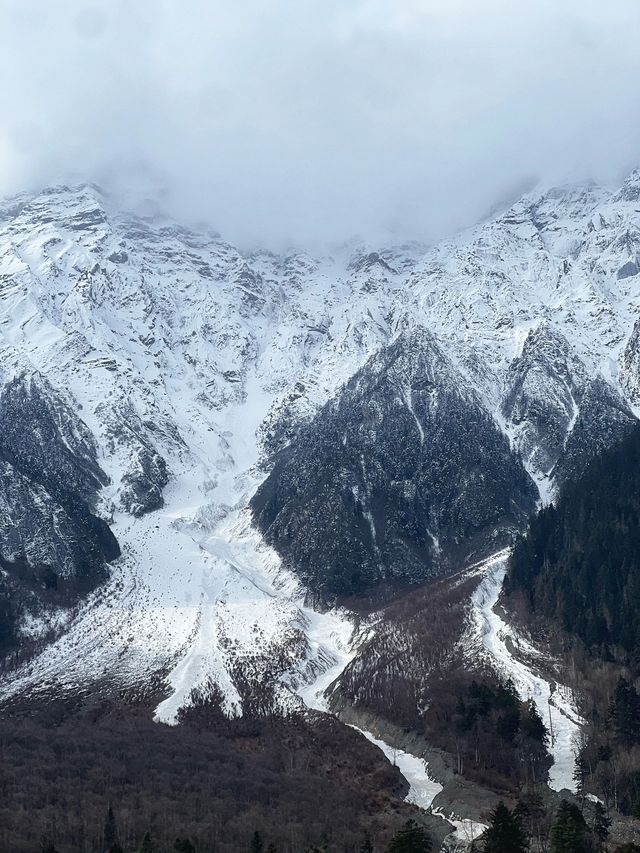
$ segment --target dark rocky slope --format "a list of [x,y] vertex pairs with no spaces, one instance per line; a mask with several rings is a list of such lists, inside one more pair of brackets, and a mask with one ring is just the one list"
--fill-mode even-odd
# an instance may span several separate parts
[[107,523],[95,514],[98,491],[109,481],[97,462],[96,448],[91,433],[66,401],[42,376],[25,374],[9,382],[0,393],[0,564],[0,600],[5,602],[0,615],[0,645],[7,647],[15,641],[15,624],[22,611],[37,613],[44,600],[51,602],[58,595],[68,600],[77,590],[87,591],[105,577],[105,564],[120,555],[118,544]]
[[523,524],[538,494],[520,461],[462,374],[454,367],[427,330],[407,332],[371,358],[276,459],[273,470],[251,501],[255,520],[267,539],[321,601],[364,593],[383,583],[417,582],[446,572],[475,553],[500,546]]

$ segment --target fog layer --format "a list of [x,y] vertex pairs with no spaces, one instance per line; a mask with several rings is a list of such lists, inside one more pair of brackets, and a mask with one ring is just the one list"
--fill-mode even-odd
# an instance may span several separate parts
[[0,128],[0,194],[7,194],[53,182],[94,180],[132,199],[152,195],[183,219],[205,219],[229,238],[247,243],[332,240],[360,234],[372,241],[413,238],[432,240],[476,219],[492,206],[534,180],[558,182],[591,178],[609,183],[640,162],[640,2],[636,0],[437,0],[183,0],[58,0],[0,0],[0,64],[4,113]]

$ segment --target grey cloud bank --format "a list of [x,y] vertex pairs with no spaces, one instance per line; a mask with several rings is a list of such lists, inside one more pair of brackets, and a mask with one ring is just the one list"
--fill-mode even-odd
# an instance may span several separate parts
[[434,239],[477,219],[492,205],[534,179],[614,181],[640,161],[640,4],[637,0],[547,2],[432,0],[246,0],[242,2],[82,0],[0,0],[0,63],[4,108],[0,131],[0,193],[7,194],[54,181],[95,180],[124,195],[140,197],[152,192],[173,213],[185,219],[205,219],[228,237],[246,243],[333,240],[359,233],[372,240]]

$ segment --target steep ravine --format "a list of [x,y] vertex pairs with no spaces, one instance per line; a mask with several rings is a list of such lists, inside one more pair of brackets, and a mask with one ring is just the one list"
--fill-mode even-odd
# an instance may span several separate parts
[[573,777],[576,742],[581,727],[584,723],[576,707],[575,699],[569,690],[562,685],[547,680],[544,674],[535,667],[536,658],[543,662],[543,655],[512,626],[507,623],[496,608],[506,571],[508,552],[500,552],[487,562],[484,577],[472,597],[472,629],[469,646],[481,651],[494,669],[505,677],[511,678],[522,700],[534,699],[538,712],[548,728],[550,740],[548,747],[554,761],[549,773],[549,786],[556,791],[567,790],[576,791]]
[[[455,836],[449,841],[468,842],[481,833],[488,813],[499,799],[496,794],[454,772],[451,757],[441,750],[434,748],[419,733],[405,730],[366,709],[354,706],[340,693],[339,676],[357,653],[358,639],[335,656],[335,663],[298,691],[309,708],[336,714],[341,721],[357,729],[399,767],[409,785],[407,801],[446,821],[449,827],[454,826]],[[541,658],[541,654],[495,611],[506,568],[508,551],[501,550],[472,570],[483,574],[470,602],[469,628],[465,639],[471,661],[487,663],[503,677],[511,678],[521,698],[534,700],[539,712],[552,731],[549,748],[553,761],[549,776],[549,786],[553,791],[575,790],[573,779],[574,746],[582,722],[570,692],[555,682],[547,681],[530,661]],[[441,840],[442,826],[436,825],[436,835]]]

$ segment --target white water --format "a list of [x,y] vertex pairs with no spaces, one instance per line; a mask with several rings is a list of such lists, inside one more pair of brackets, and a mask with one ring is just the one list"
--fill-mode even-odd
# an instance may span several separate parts
[[549,784],[552,789],[558,791],[565,789],[576,791],[573,776],[575,764],[576,739],[584,722],[578,713],[571,692],[565,687],[546,681],[529,665],[524,663],[511,653],[507,640],[522,651],[527,660],[540,658],[540,653],[497,613],[494,608],[498,600],[506,570],[507,552],[502,551],[486,562],[483,579],[472,597],[472,616],[474,633],[493,666],[506,677],[510,677],[522,699],[532,699],[550,732],[550,741],[548,747],[554,762],[549,773]]

